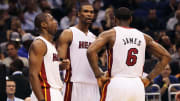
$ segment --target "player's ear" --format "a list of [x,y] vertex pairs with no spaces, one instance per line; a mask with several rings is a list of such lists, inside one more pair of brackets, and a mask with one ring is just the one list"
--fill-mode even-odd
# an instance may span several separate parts
[[44,22],[41,22],[41,26],[42,28],[46,28],[47,26],[48,25]]

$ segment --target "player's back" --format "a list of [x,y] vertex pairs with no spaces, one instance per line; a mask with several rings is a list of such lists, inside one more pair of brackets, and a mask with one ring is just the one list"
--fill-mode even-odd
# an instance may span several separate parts
[[108,70],[110,71],[110,75],[112,76],[129,77],[138,77],[142,75],[144,62],[145,60],[145,49],[146,45],[144,37],[144,34],[136,29],[132,28],[116,27],[114,27],[114,28],[116,32],[116,38],[114,44],[114,45],[111,51],[108,51],[108,63],[109,61]]

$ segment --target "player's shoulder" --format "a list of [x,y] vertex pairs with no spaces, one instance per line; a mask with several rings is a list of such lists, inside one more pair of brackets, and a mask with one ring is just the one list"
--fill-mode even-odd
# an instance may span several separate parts
[[71,29],[66,29],[64,30],[63,30],[61,34],[59,36],[59,41],[63,42],[64,41],[72,41],[73,37],[73,33]]
[[31,48],[36,49],[42,49],[46,48],[46,44],[42,39],[38,38],[34,40],[31,45]]
[[113,28],[110,29],[105,31],[100,34],[101,35],[115,35],[116,34],[116,30]]
[[71,35],[73,34],[72,29],[68,28],[70,29],[64,29],[61,34],[60,36],[67,37],[73,36]]
[[154,39],[149,35],[144,33],[144,37],[146,41],[152,41]]
[[70,29],[64,29],[62,33],[63,35],[63,33],[68,34],[72,34],[72,29],[68,28]]

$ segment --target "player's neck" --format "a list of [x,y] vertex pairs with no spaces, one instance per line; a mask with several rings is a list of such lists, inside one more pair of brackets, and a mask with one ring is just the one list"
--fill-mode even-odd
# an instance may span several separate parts
[[81,23],[77,24],[76,27],[80,30],[85,33],[89,33],[88,32],[89,25],[85,25]]
[[129,27],[129,23],[121,21],[121,22],[116,23],[117,26]]
[[48,41],[52,43],[53,43],[53,36],[46,31],[42,31],[41,30],[40,35],[46,39]]
[[128,29],[129,25],[121,25],[123,24],[117,26],[127,27]]

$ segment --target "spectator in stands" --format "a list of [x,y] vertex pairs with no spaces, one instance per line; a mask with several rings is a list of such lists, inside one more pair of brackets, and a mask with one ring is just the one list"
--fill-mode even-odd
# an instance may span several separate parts
[[173,54],[175,51],[173,47],[173,45],[170,39],[170,38],[166,33],[166,31],[160,31],[159,34],[159,38],[158,42],[163,46],[165,47],[163,48],[165,48],[171,53],[169,54]]
[[17,3],[18,3],[18,0],[8,0],[8,5],[9,7],[8,12],[10,16],[17,16],[19,11],[20,11],[20,9]]
[[[64,0],[47,0],[51,7],[54,8],[61,8],[62,5]],[[75,0],[73,0],[73,1],[74,1]]]
[[78,20],[78,18],[76,16],[76,9],[77,8],[73,7],[67,10],[67,16],[64,16],[60,21],[60,29],[63,29],[61,30],[66,29],[76,24],[77,24]]
[[17,16],[18,16],[18,17],[21,22],[21,28],[24,30],[30,30],[28,29],[32,26],[28,23],[28,20],[25,20],[24,13],[23,11],[20,11]]
[[[154,83],[159,85],[160,87],[160,92],[162,96],[162,101],[168,101],[168,88],[170,84],[179,83],[180,83],[178,79],[174,76],[170,75],[171,74],[171,70],[170,65],[167,65],[163,71],[162,70],[161,74],[154,79]],[[175,91],[180,90],[179,88],[173,88],[170,90]],[[154,91],[156,90],[154,89],[153,89]]]
[[114,13],[112,12],[114,12],[112,7],[110,7],[106,9],[105,14],[105,20],[102,20],[101,22],[103,29],[103,30],[107,30],[111,28],[115,25],[114,18]]
[[172,75],[176,75],[176,77],[180,79],[180,71],[179,73],[180,69],[180,43],[176,45],[176,52],[175,53],[171,55],[172,59],[172,60],[170,64],[172,68]]
[[0,10],[0,43],[3,42],[7,41],[6,36],[6,30],[9,29],[10,25],[10,15],[9,15],[7,10]]
[[169,18],[169,20],[167,22],[166,29],[169,30],[174,30],[175,25],[179,22],[180,22],[180,10],[178,10],[175,12],[175,16],[171,18]]
[[21,11],[25,11],[26,7],[26,1],[28,0],[19,0],[17,1],[18,7],[19,7]]
[[176,45],[176,52],[173,54],[172,54],[171,58],[172,56],[172,61],[179,60],[180,60],[180,43]]
[[156,9],[150,9],[149,12],[148,16],[145,23],[146,25],[145,24],[146,28],[145,27],[146,31],[153,30],[161,30],[163,26],[161,24],[160,20],[157,18]]
[[15,96],[16,89],[16,85],[15,81],[11,80],[6,80],[6,88],[7,100],[5,101],[22,101],[24,100],[16,97]]
[[180,42],[180,23],[177,23],[175,26],[175,31],[173,39],[175,45],[179,44]]
[[9,42],[13,42],[16,46],[18,49],[20,47],[20,43],[21,39],[20,34],[16,32],[12,32],[9,37],[11,37],[7,40],[9,41],[6,41],[0,44],[1,51],[5,56],[6,57],[8,53],[7,52],[7,47],[6,47],[8,43]]
[[23,70],[27,69],[29,68],[24,67],[23,62],[19,59],[14,60],[11,64],[11,67],[10,68],[12,72],[12,75],[8,77],[12,80],[15,81],[16,85],[16,91],[15,96],[19,98],[24,99],[27,97],[30,97],[31,91],[31,90],[28,78],[24,76],[24,74]]
[[94,0],[93,5],[94,10],[96,14],[95,17],[95,19],[94,24],[95,22],[97,27],[102,27],[101,22],[101,21],[105,19],[105,11],[101,9],[101,2],[103,1],[99,0]]
[[7,3],[6,4],[5,0],[0,0],[0,10],[7,10],[9,7]]
[[[11,28],[8,30],[7,31],[6,36],[9,41],[11,33],[16,32],[21,36],[23,36],[25,33],[24,29],[23,31],[21,27],[21,22],[19,18],[17,17],[13,17],[11,20]],[[19,41],[20,41],[20,40],[19,39]]]
[[42,12],[50,13],[51,15],[51,7],[47,0],[40,0],[39,2],[39,6]]
[[2,60],[4,60],[5,57],[0,48],[0,62],[1,64]]
[[26,22],[29,26],[30,27],[25,30],[34,30],[34,20],[37,15],[41,12],[38,8],[37,5],[36,0],[27,0],[26,3],[27,10],[24,14],[24,17]]
[[28,59],[28,54],[29,48],[34,38],[30,33],[28,33],[22,36],[22,42],[23,46],[18,50],[18,56],[24,57]]
[[94,15],[93,22],[90,26],[89,29],[91,32],[97,36],[99,36],[97,35],[103,31],[103,27],[102,27],[101,23],[97,22],[97,17],[98,11],[96,10],[94,10]]
[[177,8],[178,0],[162,0],[158,3],[157,8],[160,12],[161,10],[161,14],[163,15],[160,15],[164,18],[162,19],[165,19],[166,22],[168,18],[174,14],[172,13],[175,13]]
[[24,58],[20,56],[18,56],[17,52],[18,50],[16,44],[13,42],[9,42],[6,46],[7,51],[8,55],[8,57],[7,57],[2,61],[6,66],[7,67],[9,68],[11,63],[14,62],[12,61],[18,58],[22,60],[24,65],[24,66],[28,67],[28,62],[27,58]]

